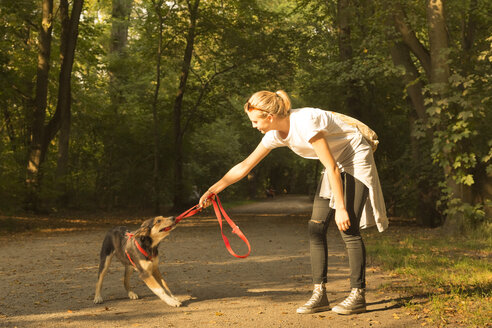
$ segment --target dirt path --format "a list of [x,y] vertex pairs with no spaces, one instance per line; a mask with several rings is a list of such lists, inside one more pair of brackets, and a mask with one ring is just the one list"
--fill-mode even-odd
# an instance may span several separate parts
[[[211,211],[201,216],[187,219],[160,245],[161,269],[170,287],[183,304],[181,308],[171,308],[161,301],[134,275],[132,282],[140,300],[129,300],[122,285],[123,267],[115,260],[106,278],[103,290],[104,303],[98,306],[92,303],[96,281],[99,249],[107,226],[86,231],[21,234],[0,237],[0,327],[7,327],[218,327],[420,327],[421,324],[405,313],[400,295],[383,292],[381,287],[397,282],[386,274],[371,267],[367,270],[367,290],[368,312],[360,315],[340,316],[330,311],[311,315],[295,314],[295,309],[310,297],[311,283],[307,231],[307,223],[310,204],[308,197],[282,197],[253,205],[240,206],[229,212],[248,238],[253,248],[251,256],[245,259],[235,259],[225,250],[216,221]],[[340,237],[333,224],[329,232],[329,299],[334,304],[342,300],[348,293],[348,263]],[[246,250],[241,241],[230,236],[232,246],[239,255]]]

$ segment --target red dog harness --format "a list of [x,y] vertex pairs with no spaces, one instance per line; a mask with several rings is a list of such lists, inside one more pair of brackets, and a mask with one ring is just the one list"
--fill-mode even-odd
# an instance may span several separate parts
[[[249,242],[245,236],[234,222],[227,214],[222,206],[219,198],[216,194],[212,194],[208,199],[211,199],[218,222],[221,230],[221,234],[225,245],[230,254],[238,258],[245,258],[249,256],[251,251],[251,247]],[[228,238],[224,235],[223,230],[222,219],[222,215],[232,229],[232,233],[236,234],[240,238],[241,238],[248,247],[248,253],[244,255],[237,255],[232,249],[229,242]],[[175,219],[176,224],[183,219],[194,215],[202,210],[199,204],[197,204],[180,215]]]
[[[127,242],[131,239],[133,240],[137,248],[147,259],[151,260],[153,256],[149,256],[149,254],[143,249],[135,238],[133,238],[134,236],[134,234],[127,232],[126,235],[128,237]],[[135,268],[136,266],[134,262],[131,258],[128,252],[125,249],[125,253],[129,260],[132,264]]]

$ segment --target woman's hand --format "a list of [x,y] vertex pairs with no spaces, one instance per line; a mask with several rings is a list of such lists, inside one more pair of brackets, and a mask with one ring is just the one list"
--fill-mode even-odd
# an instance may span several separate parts
[[345,231],[349,229],[350,225],[350,221],[348,213],[346,209],[337,209],[335,212],[335,221],[339,230],[341,231]]
[[209,190],[207,190],[201,197],[199,201],[199,203],[200,207],[205,208],[211,205],[212,202],[211,201],[211,195],[214,195],[213,197],[215,197],[215,194],[214,194]]

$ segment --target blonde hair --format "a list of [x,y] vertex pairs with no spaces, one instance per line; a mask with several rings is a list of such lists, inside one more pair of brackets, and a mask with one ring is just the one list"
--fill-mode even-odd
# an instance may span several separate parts
[[248,112],[252,106],[253,107],[258,110],[264,112],[264,117],[271,113],[280,117],[286,117],[290,115],[291,104],[290,99],[286,92],[282,90],[279,90],[275,92],[265,91],[260,91],[255,93],[250,97],[248,101],[244,106],[244,110]]

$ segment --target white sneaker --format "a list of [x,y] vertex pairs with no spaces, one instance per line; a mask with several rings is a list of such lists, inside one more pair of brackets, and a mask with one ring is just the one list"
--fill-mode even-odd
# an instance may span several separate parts
[[326,294],[326,290],[324,284],[315,284],[314,287],[313,293],[310,299],[302,306],[298,308],[296,312],[300,314],[307,314],[330,310],[330,305]]
[[346,315],[347,314],[353,314],[366,312],[365,289],[363,288],[353,288],[349,296],[343,301],[334,307],[332,311],[337,313]]

